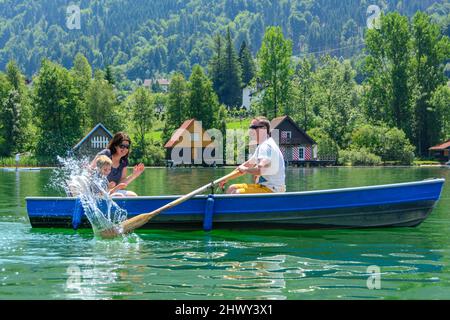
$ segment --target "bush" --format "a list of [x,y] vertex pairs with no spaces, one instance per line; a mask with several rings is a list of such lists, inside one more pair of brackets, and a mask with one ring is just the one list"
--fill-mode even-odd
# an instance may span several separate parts
[[370,152],[366,149],[359,150],[340,150],[339,155],[338,164],[343,165],[347,165],[349,164],[353,166],[373,166],[380,165],[382,161],[380,157]]
[[385,146],[382,155],[383,161],[395,161],[401,164],[409,165],[413,163],[414,159],[414,152],[415,148],[411,144],[402,130],[395,128],[391,128],[386,132],[385,139],[386,137]]
[[159,142],[155,144],[152,140],[150,143],[146,145],[145,150],[144,150],[138,145],[135,146],[130,156],[131,162],[135,164],[143,162],[147,166],[159,166],[164,165],[165,156],[165,152]]
[[339,151],[338,145],[323,129],[319,128],[314,128],[308,131],[308,135],[313,139],[314,139],[317,144],[318,148],[318,158],[321,159],[333,158],[337,159]]
[[352,139],[351,150],[360,150],[365,149],[369,152],[380,157],[383,162],[392,161],[400,164],[411,165],[414,159],[414,148],[403,131],[397,128],[389,128],[386,126],[365,125],[354,130],[352,134]]

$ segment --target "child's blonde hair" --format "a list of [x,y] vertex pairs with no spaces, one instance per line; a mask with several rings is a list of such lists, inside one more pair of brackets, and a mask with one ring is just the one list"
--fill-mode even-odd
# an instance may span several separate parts
[[98,157],[97,160],[96,165],[97,163],[97,168],[100,169],[104,167],[105,165],[109,165],[112,166],[112,160],[108,157],[106,155],[102,155]]

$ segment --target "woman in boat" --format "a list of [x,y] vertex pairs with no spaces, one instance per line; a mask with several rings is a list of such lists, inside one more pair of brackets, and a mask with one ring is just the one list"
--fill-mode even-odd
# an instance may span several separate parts
[[[144,164],[141,163],[135,166],[131,175],[127,176],[128,166],[128,159],[130,152],[131,140],[127,134],[123,132],[117,132],[107,146],[107,148],[98,153],[91,164],[91,168],[96,168],[96,163],[99,156],[104,155],[108,157],[112,160],[112,164],[111,171],[107,177],[111,189],[121,184],[125,184],[127,186],[135,179],[141,175],[145,169]],[[128,197],[137,196],[135,192],[122,189],[116,192],[120,193],[124,196]]]

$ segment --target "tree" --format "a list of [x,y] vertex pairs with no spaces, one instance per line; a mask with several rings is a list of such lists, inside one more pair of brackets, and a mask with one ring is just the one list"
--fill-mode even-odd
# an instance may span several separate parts
[[25,84],[25,78],[17,64],[13,59],[6,65],[6,76],[11,86],[9,91],[7,93],[7,100],[5,106],[10,109],[9,113],[12,118],[9,118],[13,121],[15,129],[11,132],[13,139],[9,141],[13,143],[11,150],[15,152],[19,151],[22,152],[35,142],[33,139],[25,139],[25,136],[30,135],[31,123],[30,97],[28,89]]
[[86,94],[91,84],[92,76],[92,69],[88,61],[84,55],[79,52],[75,57],[72,68],[70,72],[74,80],[75,86],[77,89],[80,102],[81,120],[83,130],[87,130],[89,125],[88,120],[88,116],[86,106]]
[[188,116],[187,103],[188,95],[187,84],[183,74],[179,73],[175,73],[172,77],[169,87],[168,96],[168,103],[166,113],[166,117],[165,126],[163,132],[163,141],[167,141],[175,130],[179,127]]
[[140,86],[129,98],[129,107],[131,111],[132,117],[132,121],[136,134],[137,145],[134,149],[133,153],[137,153],[133,156],[137,159],[145,159],[147,155],[147,150],[148,142],[146,138],[147,133],[151,130],[154,117],[155,104],[155,100],[151,93],[146,89]]
[[450,137],[450,88],[445,84],[439,87],[434,91],[430,100],[430,107],[435,114],[436,121],[434,124],[433,128],[435,131],[436,139],[439,141],[447,141]]
[[264,87],[264,92],[262,100],[263,112],[268,117],[273,118],[278,116],[282,113],[288,115],[290,114],[289,105],[289,99],[291,78],[293,71],[291,66],[292,44],[290,40],[285,40],[280,27],[267,27],[261,48],[258,54],[258,58],[260,69],[258,76]]
[[113,86],[108,81],[103,78],[104,73],[100,72],[96,72],[94,79],[92,81],[90,86],[85,95],[85,100],[89,127],[91,128],[100,123],[106,126],[111,131],[115,132],[120,131],[123,127],[123,121],[119,118],[117,98]]
[[10,156],[14,153],[23,151],[23,148],[25,140],[24,132],[23,128],[26,124],[22,115],[22,109],[19,92],[15,89],[11,89],[3,103],[0,107],[0,121],[2,125],[0,129],[0,140],[4,141],[0,149],[0,153],[5,156]]
[[345,149],[349,142],[351,133],[357,122],[359,113],[358,106],[358,101],[356,93],[355,72],[348,61],[341,62],[336,58],[325,56],[320,61],[320,65],[314,75],[311,103],[313,112],[319,119],[315,121],[338,144],[340,148]]
[[289,23],[288,21],[289,27],[290,35],[293,42],[294,50],[294,52],[299,52],[301,44],[299,43],[300,41],[300,36],[306,32],[307,30],[307,22],[303,16],[298,12],[294,12],[290,15],[289,19]]
[[251,52],[248,47],[245,41],[243,41],[240,48],[239,53],[239,60],[238,58],[242,71],[242,77],[243,87],[246,87],[254,77],[256,73],[256,67]]
[[219,102],[224,104],[229,107],[240,107],[242,104],[242,93],[241,88],[242,86],[241,69],[231,35],[230,29],[228,27],[226,39],[226,44],[223,68],[224,81],[221,90],[221,96],[219,96]]
[[74,79],[75,84],[81,95],[83,95],[89,87],[92,77],[92,69],[88,61],[84,55],[79,52],[75,57],[71,71],[70,70],[71,74]]
[[230,30],[228,27],[225,43],[221,35],[218,33],[214,39],[214,52],[209,64],[210,76],[214,90],[218,96],[219,102],[224,104],[229,107],[239,107],[242,103],[242,93],[241,89],[242,83],[241,72],[241,67],[232,39]]
[[312,137],[317,144],[318,155],[317,155],[319,159],[328,159],[332,158],[337,159],[339,152],[339,148],[337,144],[322,128],[317,127],[308,131],[308,135]]
[[431,17],[422,12],[418,12],[413,16],[412,27],[413,43],[412,48],[413,52],[412,65],[414,82],[414,92],[415,132],[414,137],[418,148],[419,154],[423,156],[428,154],[428,148],[439,142],[440,136],[439,132],[440,128],[436,124],[440,122],[441,114],[431,106],[430,101],[433,94],[438,87],[446,83],[446,79],[443,72],[445,61],[448,60],[450,53],[450,42],[448,37],[442,36],[438,25],[431,22]]
[[114,72],[110,64],[106,67],[105,76],[105,80],[109,82],[108,83],[114,86],[116,84]]
[[222,96],[222,88],[225,80],[224,69],[224,61],[225,51],[223,42],[225,42],[220,34],[221,33],[217,33],[214,39],[213,55],[210,61],[209,66],[209,71],[214,90],[218,96]]
[[17,61],[12,60],[7,64],[6,69],[6,75],[10,83],[20,97],[23,93],[24,95],[25,88],[25,84],[24,77],[21,72],[16,62]]
[[293,118],[305,131],[314,126],[313,119],[314,121],[314,116],[312,108],[312,100],[314,80],[313,76],[312,61],[309,59],[305,58],[299,61],[293,81],[293,102],[295,106],[293,109]]
[[401,129],[407,134],[408,138],[412,138],[413,114],[411,106],[411,93],[409,81],[410,52],[411,42],[407,18],[397,13],[391,13],[382,17],[380,29],[375,28],[367,31],[366,38],[367,51],[368,55],[366,59],[365,70],[367,74],[367,78],[365,82],[365,103],[367,117],[375,123],[380,122],[385,122],[390,126],[394,126]]
[[202,69],[199,65],[195,65],[192,72],[189,82],[188,107],[188,112],[187,114],[189,118],[194,118],[199,121],[202,121],[203,128],[206,130],[212,128],[215,123],[219,106],[218,99],[213,89],[211,81],[206,77]]
[[42,65],[34,85],[34,113],[37,120],[38,132],[36,154],[40,161],[54,163],[57,155],[64,156],[69,149],[82,137],[81,122],[81,115],[79,102],[74,80],[69,71],[57,64],[51,62],[47,60],[43,60]]

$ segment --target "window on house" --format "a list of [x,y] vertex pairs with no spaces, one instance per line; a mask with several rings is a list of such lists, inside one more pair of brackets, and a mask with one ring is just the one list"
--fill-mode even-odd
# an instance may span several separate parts
[[299,147],[299,160],[305,160],[305,148],[303,147]]
[[291,131],[281,131],[281,137],[280,142],[283,143],[289,143],[291,139],[292,135]]

